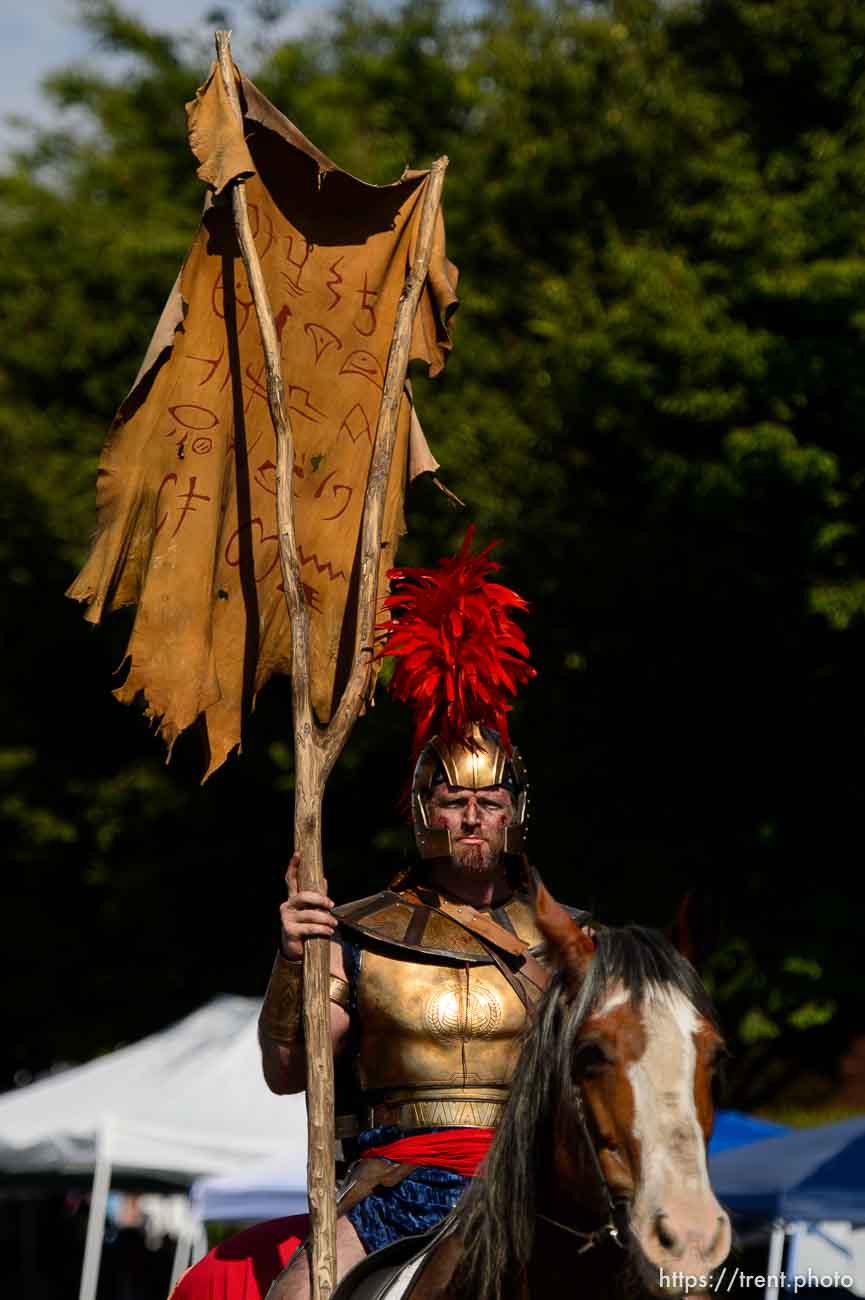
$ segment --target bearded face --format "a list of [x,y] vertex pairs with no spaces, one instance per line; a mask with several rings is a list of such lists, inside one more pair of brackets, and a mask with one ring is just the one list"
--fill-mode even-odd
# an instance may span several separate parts
[[450,832],[453,863],[468,874],[479,876],[492,875],[498,866],[504,846],[506,828],[513,822],[514,806],[510,793],[501,786],[488,787],[478,790],[452,786],[442,783],[435,788],[429,803],[430,826],[445,828]]

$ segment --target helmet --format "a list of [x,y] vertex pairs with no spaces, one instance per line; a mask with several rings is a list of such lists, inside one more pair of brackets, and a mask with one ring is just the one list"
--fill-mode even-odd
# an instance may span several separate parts
[[512,824],[506,828],[504,850],[506,854],[522,854],[525,850],[529,787],[525,766],[517,749],[508,752],[495,730],[472,723],[461,740],[449,741],[436,735],[425,744],[415,765],[411,795],[411,806],[415,837],[420,857],[426,859],[450,856],[452,851],[451,832],[445,828],[431,826],[429,802],[434,786],[444,780],[451,786],[477,790],[497,786],[505,787],[512,795],[515,811]]
[[524,850],[528,795],[526,772],[520,755],[511,745],[507,729],[508,697],[515,694],[518,685],[537,675],[528,661],[529,650],[522,630],[510,616],[510,610],[527,610],[527,603],[514,591],[488,578],[501,567],[488,557],[495,542],[472,554],[473,526],[469,527],[459,554],[442,560],[436,568],[396,568],[387,573],[395,587],[384,603],[392,618],[378,625],[384,644],[378,656],[392,655],[396,662],[389,690],[411,707],[416,719],[412,747],[415,762],[411,793],[412,818],[420,857],[428,859],[451,856],[452,846],[449,830],[430,826],[429,803],[433,787],[440,781],[474,790],[504,785],[511,792],[515,806],[514,823],[506,830],[504,853],[519,856]]

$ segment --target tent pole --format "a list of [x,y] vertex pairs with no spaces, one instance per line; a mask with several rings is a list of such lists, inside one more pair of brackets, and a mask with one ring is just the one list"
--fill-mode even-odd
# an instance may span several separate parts
[[79,1300],[95,1300],[99,1275],[108,1198],[111,1176],[111,1118],[105,1118],[100,1126],[90,1202],[79,1296]]
[[176,1242],[168,1291],[169,1297],[173,1292],[177,1283],[184,1272],[188,1269],[194,1247],[194,1237],[190,1235],[185,1227],[180,1229]]
[[788,1239],[785,1266],[787,1289],[790,1290],[790,1280],[796,1275],[797,1259],[800,1235],[807,1233],[808,1226],[806,1222],[795,1221],[787,1225],[786,1232]]
[[779,1276],[783,1264],[784,1250],[786,1235],[786,1224],[781,1220],[776,1220],[773,1224],[770,1242],[766,1281],[765,1300],[777,1300],[779,1292]]
[[197,1229],[190,1254],[190,1265],[197,1263],[208,1253],[208,1238],[205,1224],[200,1222]]
[[179,1230],[173,1259],[171,1277],[169,1287],[169,1297],[173,1291],[183,1273],[207,1253],[207,1242],[206,1229],[195,1207],[188,1201],[193,1221],[184,1224]]

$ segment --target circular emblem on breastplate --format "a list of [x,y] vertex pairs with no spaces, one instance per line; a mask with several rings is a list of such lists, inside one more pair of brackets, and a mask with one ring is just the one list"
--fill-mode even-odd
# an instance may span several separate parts
[[465,1036],[471,1038],[488,1037],[494,1033],[502,1018],[502,1007],[498,996],[491,990],[482,985],[469,990],[467,1012],[465,995],[446,989],[436,991],[428,998],[424,1007],[424,1023],[431,1034],[438,1038],[452,1038]]

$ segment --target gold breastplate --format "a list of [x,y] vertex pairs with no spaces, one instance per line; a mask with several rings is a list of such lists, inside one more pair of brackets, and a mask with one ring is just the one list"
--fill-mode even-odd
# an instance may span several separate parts
[[[358,1023],[357,1078],[361,1094],[361,1128],[393,1123],[405,1128],[433,1126],[496,1126],[507,1095],[529,1006],[539,994],[538,988],[525,984],[522,998],[491,958],[489,946],[436,908],[436,896],[420,888],[398,894],[390,891],[335,909],[341,923],[355,942],[360,935],[361,955],[356,994]],[[519,951],[538,951],[542,940],[527,898],[517,895],[488,913]]]
[[527,1011],[502,974],[492,965],[437,965],[412,961],[367,949],[362,953],[357,1002],[360,1030],[357,1075],[372,1126],[393,1122],[407,1128],[439,1124],[494,1127],[507,1096]]

